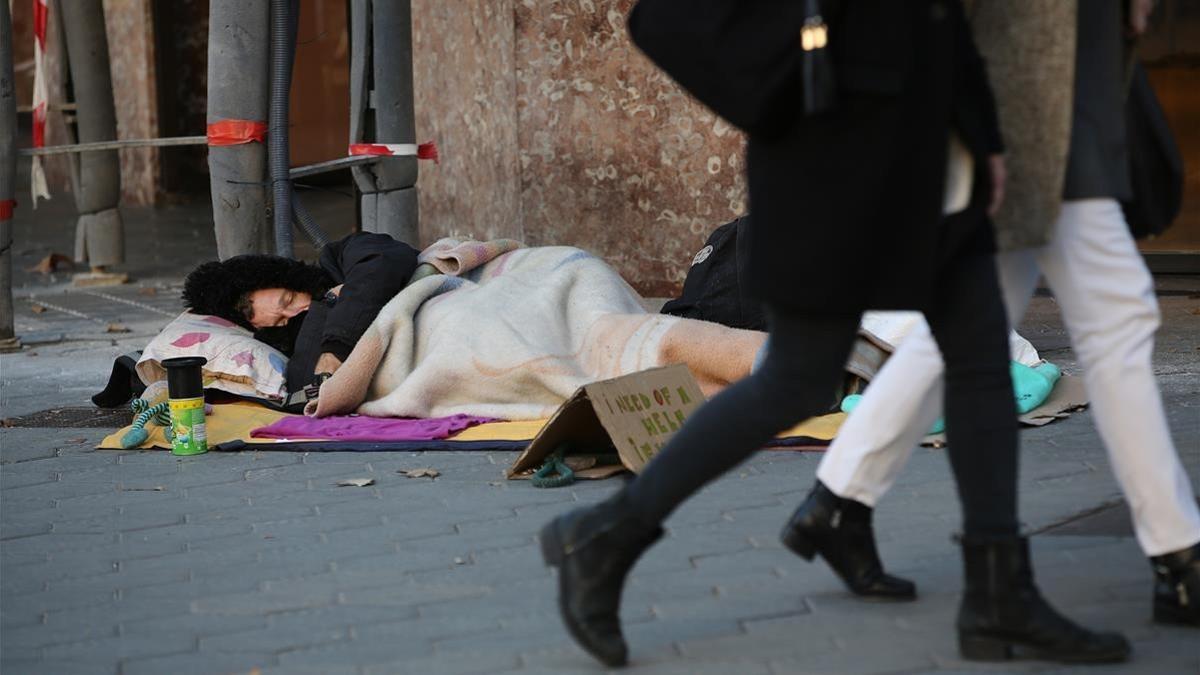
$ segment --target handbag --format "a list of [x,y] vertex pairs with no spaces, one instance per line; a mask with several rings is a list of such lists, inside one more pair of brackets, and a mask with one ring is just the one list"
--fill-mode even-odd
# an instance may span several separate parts
[[773,135],[787,129],[800,115],[818,115],[832,109],[836,101],[836,86],[830,50],[829,24],[818,0],[639,0],[629,16],[629,31],[634,43],[657,65],[696,98],[732,124],[752,134]]
[[1160,235],[1167,230],[1179,214],[1182,206],[1184,182],[1184,170],[1182,157],[1164,113],[1143,67],[1139,64],[1134,64],[1126,106],[1127,141],[1133,197],[1121,204],[1132,235],[1136,238]]

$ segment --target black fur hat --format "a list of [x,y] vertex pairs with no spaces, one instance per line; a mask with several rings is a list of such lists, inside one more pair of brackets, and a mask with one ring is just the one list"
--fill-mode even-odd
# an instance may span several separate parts
[[244,254],[221,261],[212,261],[201,264],[186,277],[182,296],[184,307],[195,313],[219,316],[254,331],[249,320],[249,294],[260,289],[279,288],[308,293],[315,299],[321,298],[332,285],[332,280],[319,266],[274,255]]

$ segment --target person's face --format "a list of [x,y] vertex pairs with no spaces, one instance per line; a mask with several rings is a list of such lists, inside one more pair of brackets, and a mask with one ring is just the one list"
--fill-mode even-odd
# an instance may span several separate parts
[[310,294],[281,288],[255,290],[250,295],[251,312],[250,323],[257,329],[282,326],[286,325],[290,319],[303,312],[308,310],[312,299]]

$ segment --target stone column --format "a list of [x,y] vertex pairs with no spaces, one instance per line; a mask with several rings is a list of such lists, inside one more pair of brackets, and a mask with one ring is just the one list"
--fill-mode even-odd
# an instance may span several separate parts
[[[80,143],[117,140],[116,119],[103,8],[101,2],[62,2],[58,4],[61,13],[76,111],[77,138]],[[75,259],[90,264],[96,280],[102,280],[106,267],[124,262],[124,232],[118,206],[121,194],[120,167],[117,150],[74,153],[72,177],[76,205],[79,215],[76,230]]]
[[[210,13],[208,57],[208,125],[232,119],[266,123],[268,113],[268,3],[264,1],[228,0],[210,0]],[[221,259],[245,253],[265,253],[271,251],[271,231],[267,217],[267,192],[265,184],[266,152],[262,139],[254,142],[209,147],[209,161],[214,223],[218,254]]]

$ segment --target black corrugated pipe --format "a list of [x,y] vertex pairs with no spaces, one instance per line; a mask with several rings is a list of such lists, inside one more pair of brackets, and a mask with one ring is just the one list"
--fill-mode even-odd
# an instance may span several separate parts
[[276,254],[294,258],[292,222],[297,223],[318,249],[328,243],[328,239],[296,195],[290,180],[289,115],[290,90],[297,38],[299,11],[299,0],[271,0],[270,91],[269,132],[268,144],[270,173],[274,203],[273,217]]
[[294,33],[292,16],[298,13],[298,7],[293,11],[291,0],[270,0],[271,23],[270,28],[270,98],[268,142],[269,170],[273,195],[273,217],[275,254],[290,258],[294,257],[292,230],[292,211],[291,186],[289,174],[289,152],[288,113],[293,55]]
[[318,250],[328,243],[328,237],[319,226],[304,206],[294,188],[292,188],[292,208],[294,219],[297,224],[305,233],[313,244]]

